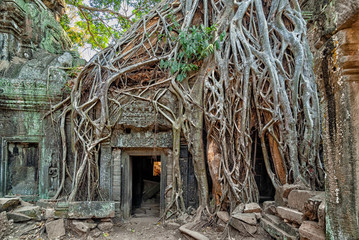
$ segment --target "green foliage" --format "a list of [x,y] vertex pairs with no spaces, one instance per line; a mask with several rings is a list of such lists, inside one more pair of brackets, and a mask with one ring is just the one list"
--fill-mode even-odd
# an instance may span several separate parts
[[[60,22],[74,44],[79,47],[90,44],[93,49],[101,49],[105,48],[114,41],[120,37],[123,32],[130,28],[133,23],[137,21],[153,7],[160,0],[141,0],[139,1],[131,0],[66,0],[66,2],[69,7],[67,12],[63,16]],[[132,9],[132,11],[128,11],[128,15],[122,15],[125,9]]]
[[[215,26],[205,27],[202,25],[198,26],[193,26],[187,30],[183,31],[178,30],[179,34],[177,40],[181,47],[175,59],[168,60],[160,62],[160,66],[165,69],[169,68],[172,74],[178,74],[176,79],[180,81],[184,80],[189,72],[198,70],[201,59],[202,60],[209,55],[213,53],[215,47],[219,48],[219,44],[218,40],[213,41],[214,32],[217,30]],[[220,37],[220,41],[224,40],[225,33],[223,32]],[[176,28],[176,23],[174,20],[174,25]],[[173,40],[176,37],[172,36]],[[169,29],[170,31],[173,29]]]

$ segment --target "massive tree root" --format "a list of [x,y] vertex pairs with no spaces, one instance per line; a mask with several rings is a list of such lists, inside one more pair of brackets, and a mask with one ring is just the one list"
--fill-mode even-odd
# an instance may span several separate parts
[[[72,144],[75,155],[73,175],[64,169],[72,179],[72,190],[68,197],[69,202],[85,196],[89,199],[95,198],[98,181],[98,158],[99,144],[110,138],[114,127],[121,117],[123,107],[135,100],[151,102],[158,113],[164,116],[173,126],[173,167],[172,200],[168,209],[175,206],[178,211],[184,211],[179,163],[179,147],[181,134],[185,137],[192,157],[198,185],[200,202],[199,213],[208,208],[209,198],[216,198],[216,209],[233,208],[241,202],[258,201],[258,190],[254,177],[254,165],[257,149],[263,152],[266,169],[275,189],[286,183],[299,182],[313,188],[322,187],[323,172],[318,154],[320,130],[318,98],[312,66],[311,54],[306,39],[306,29],[297,0],[245,0],[241,1],[221,0],[194,0],[172,1],[168,0],[162,2],[140,21],[127,31],[117,43],[96,55],[84,68],[75,81],[70,97],[55,108],[63,107],[71,118]],[[198,70],[191,70],[183,80],[178,81],[178,73],[161,67],[160,62],[176,60],[183,49],[177,38],[180,33],[189,33],[194,26],[216,26],[212,40],[217,46],[203,60],[187,58],[187,63],[198,66]],[[213,184],[212,197],[209,190],[206,170],[207,160]],[[79,194],[81,186],[86,186],[86,194]],[[175,106],[169,104],[168,98],[175,98]],[[203,144],[207,137],[207,146]]]

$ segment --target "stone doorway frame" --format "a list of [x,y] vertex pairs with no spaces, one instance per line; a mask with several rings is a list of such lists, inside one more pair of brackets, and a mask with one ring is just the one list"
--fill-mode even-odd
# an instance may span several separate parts
[[[160,192],[160,215],[164,212],[166,206],[165,199],[165,190],[167,186],[167,167],[168,155],[166,149],[141,148],[135,149],[130,149],[121,149],[121,166],[120,164],[122,177],[116,176],[116,168],[120,167],[114,161],[114,180],[122,179],[120,187],[122,188],[118,190],[118,187],[114,187],[113,192],[114,196],[121,194],[120,195],[121,209],[123,214],[123,218],[126,219],[130,218],[131,214],[132,206],[132,161],[131,156],[160,156],[161,164]],[[118,192],[118,194],[115,193]]]
[[[39,167],[38,168],[39,170],[38,175],[39,181],[40,179],[40,168],[42,164],[41,151],[41,147],[42,136],[16,136],[14,137],[2,137],[1,139],[1,143],[0,174],[0,196],[5,196],[6,194],[6,189],[7,179],[6,177],[8,169],[8,152],[7,148],[9,143],[33,143],[38,145],[38,152],[39,150],[38,158],[39,156],[38,163]],[[38,188],[40,191],[40,181],[38,183]]]

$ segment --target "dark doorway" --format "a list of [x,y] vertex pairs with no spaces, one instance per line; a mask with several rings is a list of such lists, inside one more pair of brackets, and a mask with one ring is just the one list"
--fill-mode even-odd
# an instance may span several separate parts
[[39,164],[38,143],[9,143],[8,145],[7,154],[8,158],[7,158],[6,181],[6,195],[27,196],[32,196],[34,197],[38,195],[38,168]]
[[160,192],[161,170],[161,165],[160,156],[132,156],[132,214],[138,217],[145,216],[150,216],[159,217],[160,213]]
[[267,172],[264,160],[261,144],[259,139],[258,138],[256,142],[257,146],[253,149],[256,149],[255,168],[255,180],[258,187],[259,193],[259,201],[261,202],[274,200],[275,190],[275,189]]

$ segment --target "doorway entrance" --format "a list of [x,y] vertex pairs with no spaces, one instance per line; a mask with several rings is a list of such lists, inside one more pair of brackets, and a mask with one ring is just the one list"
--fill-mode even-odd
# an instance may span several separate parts
[[156,217],[163,213],[165,209],[165,190],[167,186],[167,149],[154,149],[144,148],[142,149],[125,149],[121,151],[121,198],[121,209],[124,219],[127,219],[134,215],[139,217],[142,216],[149,216]]
[[131,213],[136,217],[151,216],[155,217],[159,217],[160,213],[160,193],[161,171],[161,160],[160,156],[131,156],[132,166],[132,209]]
[[[265,201],[270,201],[274,200],[275,190],[275,189],[268,174],[265,164],[260,140],[258,137],[254,143],[254,150],[256,154],[255,156],[254,163],[255,180],[258,188],[259,194],[259,202],[261,203]],[[269,146],[267,146],[267,149],[269,149]]]
[[13,143],[8,143],[7,148],[7,152],[5,182],[6,182],[5,189],[5,194],[12,196],[28,196],[36,197],[38,194],[38,174],[39,162],[38,143],[23,143],[15,142]]

